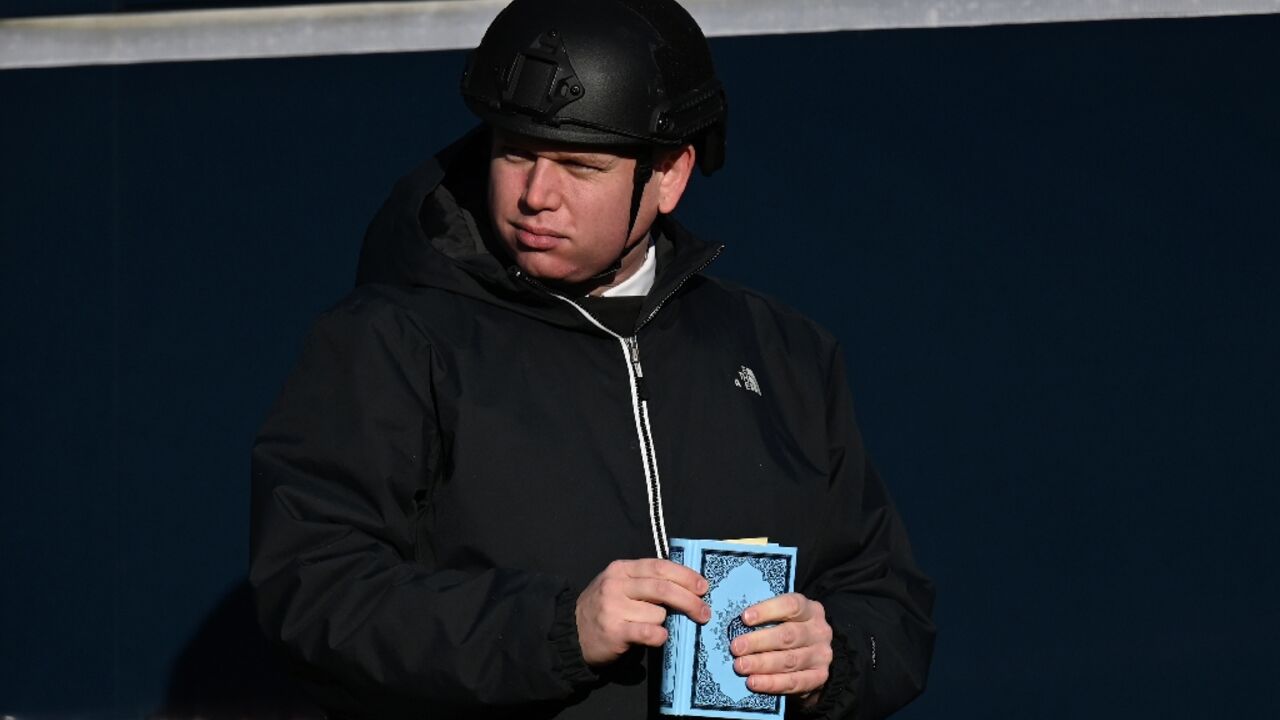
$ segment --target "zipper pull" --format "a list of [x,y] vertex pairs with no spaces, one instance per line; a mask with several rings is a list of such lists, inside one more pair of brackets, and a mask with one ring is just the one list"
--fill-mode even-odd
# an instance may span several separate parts
[[640,400],[645,402],[649,399],[647,388],[640,361],[637,336],[633,335],[627,338],[630,362],[631,362],[636,380],[637,394]]

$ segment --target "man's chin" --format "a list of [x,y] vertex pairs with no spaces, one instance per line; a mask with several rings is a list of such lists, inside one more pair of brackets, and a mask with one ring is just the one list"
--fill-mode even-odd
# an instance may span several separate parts
[[517,258],[517,264],[527,275],[541,282],[558,285],[573,285],[586,281],[589,277],[590,273],[582,273],[575,268],[558,261],[547,253],[534,253],[520,252]]

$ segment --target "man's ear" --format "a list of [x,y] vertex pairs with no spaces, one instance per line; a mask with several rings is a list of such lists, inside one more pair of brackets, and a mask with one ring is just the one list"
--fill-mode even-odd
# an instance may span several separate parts
[[696,151],[690,143],[677,150],[663,153],[655,164],[655,174],[658,185],[658,211],[663,214],[668,214],[675,209],[686,188],[696,162]]

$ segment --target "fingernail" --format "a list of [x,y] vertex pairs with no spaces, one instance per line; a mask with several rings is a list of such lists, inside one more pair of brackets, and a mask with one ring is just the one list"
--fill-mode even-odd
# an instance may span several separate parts
[[755,622],[756,616],[756,612],[752,610],[746,610],[742,615],[743,622],[748,625],[750,625]]
[[700,595],[704,595],[708,591],[709,587],[709,583],[704,579],[698,581],[697,586],[698,589],[697,594]]
[[731,645],[731,652],[736,655],[741,654],[745,649],[745,641],[739,640],[735,640]]
[[738,671],[744,674],[749,673],[751,665],[750,660],[743,658],[739,658],[736,662]]
[[704,622],[709,621],[712,615],[712,610],[708,605],[704,605],[704,606],[700,614]]

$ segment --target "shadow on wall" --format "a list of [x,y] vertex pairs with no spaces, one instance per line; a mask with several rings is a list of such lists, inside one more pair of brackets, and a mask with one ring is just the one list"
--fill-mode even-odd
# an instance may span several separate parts
[[320,718],[324,715],[289,676],[284,666],[257,626],[250,587],[247,580],[242,580],[216,606],[178,657],[172,670],[164,703],[154,714],[153,718],[185,718],[198,717],[210,720],[226,718]]

